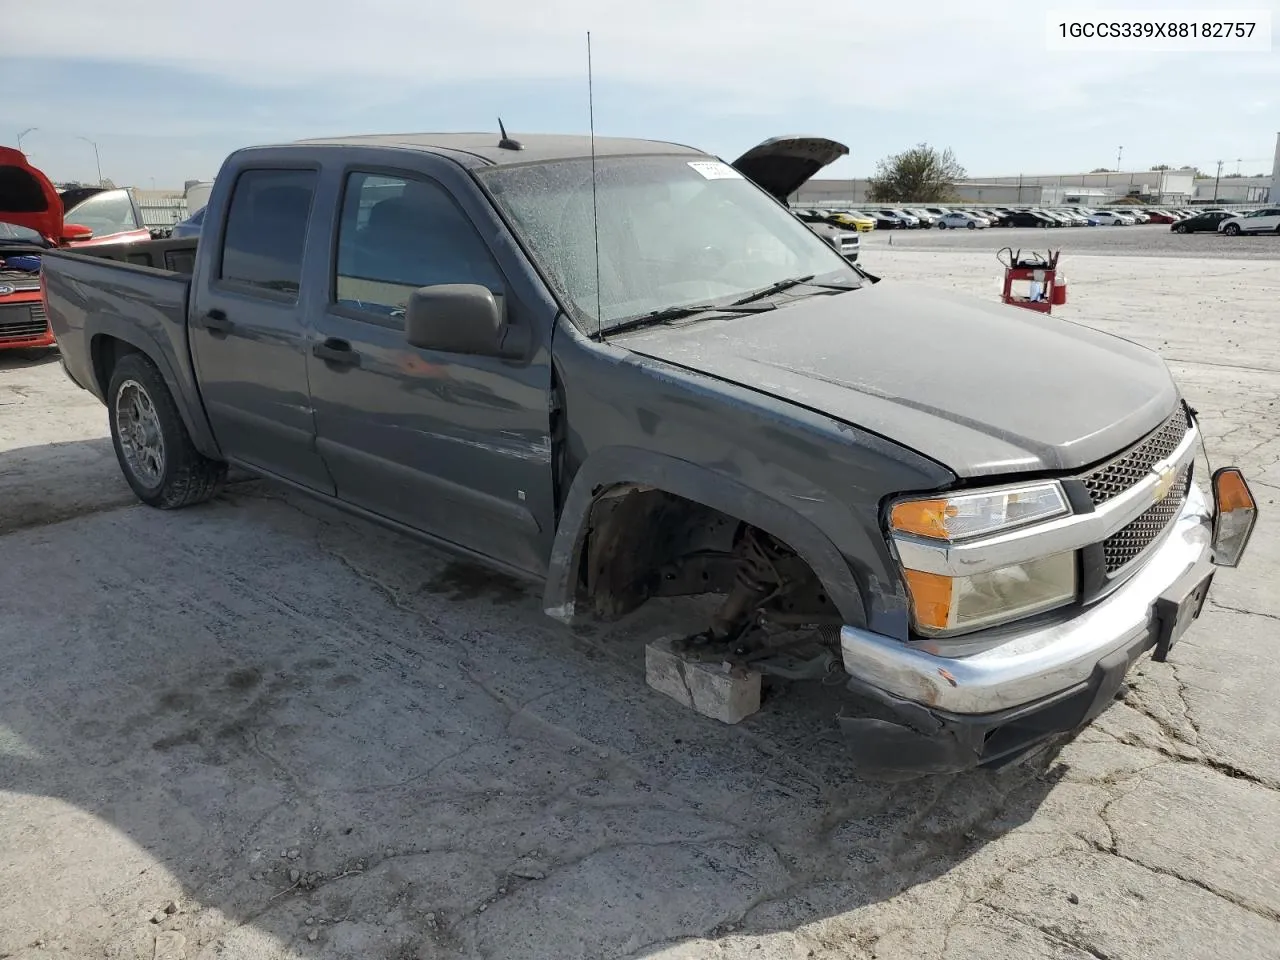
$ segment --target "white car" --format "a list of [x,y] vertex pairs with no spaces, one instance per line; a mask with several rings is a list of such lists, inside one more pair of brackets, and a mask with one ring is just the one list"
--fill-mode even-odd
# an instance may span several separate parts
[[972,229],[986,228],[990,225],[986,219],[973,216],[962,212],[954,211],[945,214],[938,219],[936,226],[939,230],[950,228],[955,229],[959,228]]
[[1235,236],[1245,233],[1256,233],[1273,232],[1280,233],[1280,207],[1266,207],[1246,214],[1229,217],[1218,224],[1217,231],[1228,235]]
[[1102,225],[1133,225],[1137,222],[1126,214],[1122,214],[1115,211],[1105,210],[1096,210],[1092,215],[1093,218],[1098,220]]
[[938,216],[927,211],[921,208],[903,208],[905,213],[915,217],[919,220],[922,228],[930,228],[936,225]]

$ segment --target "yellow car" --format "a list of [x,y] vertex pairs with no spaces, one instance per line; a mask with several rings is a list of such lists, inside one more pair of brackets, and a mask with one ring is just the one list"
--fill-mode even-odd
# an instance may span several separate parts
[[828,222],[842,226],[855,229],[859,232],[868,232],[876,229],[876,220],[862,214],[846,211],[828,211],[827,216]]

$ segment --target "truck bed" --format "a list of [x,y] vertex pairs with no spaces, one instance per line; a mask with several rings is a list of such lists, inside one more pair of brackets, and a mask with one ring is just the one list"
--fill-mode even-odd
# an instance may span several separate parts
[[104,349],[115,349],[114,339],[148,351],[175,393],[199,406],[191,365],[187,334],[187,306],[196,238],[180,238],[45,253],[42,265],[44,293],[50,325],[57,340],[66,371],[80,385],[102,398],[106,384],[99,382],[95,360]]
[[108,244],[76,248],[76,254],[109,260],[191,276],[193,269],[199,237],[184,237],[184,238],[144,241],[121,244]]

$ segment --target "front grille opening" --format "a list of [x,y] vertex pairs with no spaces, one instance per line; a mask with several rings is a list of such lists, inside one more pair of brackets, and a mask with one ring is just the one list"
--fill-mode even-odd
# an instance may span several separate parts
[[0,308],[0,342],[9,339],[23,339],[43,335],[47,329],[47,322],[43,305],[38,303],[16,305]]
[[1189,492],[1191,479],[1191,466],[1187,465],[1182,469],[1165,498],[1152,506],[1136,519],[1103,541],[1103,548],[1106,572],[1109,577],[1117,573],[1141,555],[1152,543],[1156,541],[1176,518],[1180,512]]
[[1145,477],[1156,463],[1166,459],[1173,453],[1190,428],[1190,418],[1181,403],[1177,410],[1150,436],[1125,453],[1081,478],[1094,505],[1099,505],[1126,491]]

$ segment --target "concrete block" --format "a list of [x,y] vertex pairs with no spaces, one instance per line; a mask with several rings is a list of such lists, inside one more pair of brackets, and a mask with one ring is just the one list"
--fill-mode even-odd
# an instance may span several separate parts
[[759,710],[761,700],[761,676],[759,672],[717,661],[705,662],[690,660],[673,651],[671,638],[664,638],[646,646],[646,682],[651,687],[701,714],[728,724],[735,724]]

